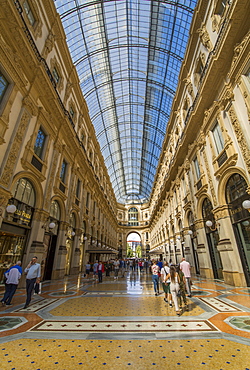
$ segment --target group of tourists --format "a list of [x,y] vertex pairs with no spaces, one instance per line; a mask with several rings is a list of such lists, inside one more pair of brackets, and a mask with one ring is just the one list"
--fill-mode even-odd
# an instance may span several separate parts
[[159,281],[161,281],[163,290],[165,294],[164,301],[169,304],[170,307],[173,307],[172,302],[174,303],[176,314],[180,316],[182,308],[188,310],[186,295],[191,298],[191,270],[189,262],[182,258],[182,262],[178,265],[174,265],[171,261],[169,263],[165,262],[163,265],[161,261],[153,261],[151,268],[152,275],[152,279],[154,287],[155,295],[159,295]]
[[136,273],[140,271],[140,273],[146,272],[147,274],[151,265],[151,261],[146,260],[142,259],[115,259],[113,260],[109,260],[104,262],[100,261],[96,261],[96,262],[92,264],[89,261],[85,266],[85,272],[84,277],[89,278],[92,276],[96,281],[102,282],[102,277],[104,272],[107,277],[114,275],[114,280],[117,280],[119,276],[124,278],[127,272]]

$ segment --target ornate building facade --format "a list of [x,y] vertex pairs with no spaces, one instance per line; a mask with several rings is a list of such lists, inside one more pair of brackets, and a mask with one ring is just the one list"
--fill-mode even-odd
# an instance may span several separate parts
[[5,269],[12,263],[21,259],[24,266],[34,254],[42,262],[44,279],[56,279],[68,274],[80,273],[87,261],[106,260],[117,256],[126,257],[126,241],[130,232],[138,232],[142,241],[142,258],[163,258],[178,264],[183,256],[192,263],[193,272],[209,278],[222,279],[230,285],[250,285],[250,210],[245,208],[250,200],[250,76],[250,59],[249,4],[247,0],[226,2],[219,0],[198,2],[192,23],[188,45],[182,67],[151,196],[148,203],[138,204],[134,201],[124,205],[117,203],[112,186],[79,84],[79,79],[69,53],[61,21],[52,0],[34,1],[5,1],[1,3],[0,68],[0,169],[0,281]]

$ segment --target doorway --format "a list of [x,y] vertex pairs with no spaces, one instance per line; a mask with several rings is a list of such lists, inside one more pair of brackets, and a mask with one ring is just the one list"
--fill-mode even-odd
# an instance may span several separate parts
[[45,234],[44,237],[44,244],[46,252],[46,256],[45,258],[44,265],[43,280],[51,280],[52,273],[53,269],[54,259],[57,241],[57,235]]

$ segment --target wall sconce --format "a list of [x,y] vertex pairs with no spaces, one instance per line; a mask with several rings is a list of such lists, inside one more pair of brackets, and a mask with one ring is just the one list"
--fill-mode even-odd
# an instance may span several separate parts
[[246,200],[242,202],[242,207],[250,212],[250,200]]
[[52,229],[54,229],[56,225],[55,221],[54,223],[53,221],[48,224],[48,223],[50,220],[50,218],[48,217],[44,224],[43,223],[42,228],[46,230],[47,231],[52,231]]
[[193,231],[192,230],[188,230],[188,233],[191,237],[193,235]]
[[83,236],[85,237],[82,239],[86,241],[88,239],[87,236]]
[[6,208],[7,213],[14,214],[15,213],[17,208],[16,207],[14,204],[10,204],[12,205],[8,205]]
[[213,228],[213,224],[211,220],[207,220],[206,223],[205,223],[208,228],[210,228],[211,231],[215,231],[216,230],[219,225],[220,227],[220,224],[215,221],[214,226]]
[[75,232],[73,230],[71,233],[72,238],[73,237],[75,236]]

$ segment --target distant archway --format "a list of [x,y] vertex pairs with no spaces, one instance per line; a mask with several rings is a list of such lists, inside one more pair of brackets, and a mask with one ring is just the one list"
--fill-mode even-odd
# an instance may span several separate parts
[[132,232],[127,236],[127,258],[142,258],[142,246],[141,237],[138,233]]

